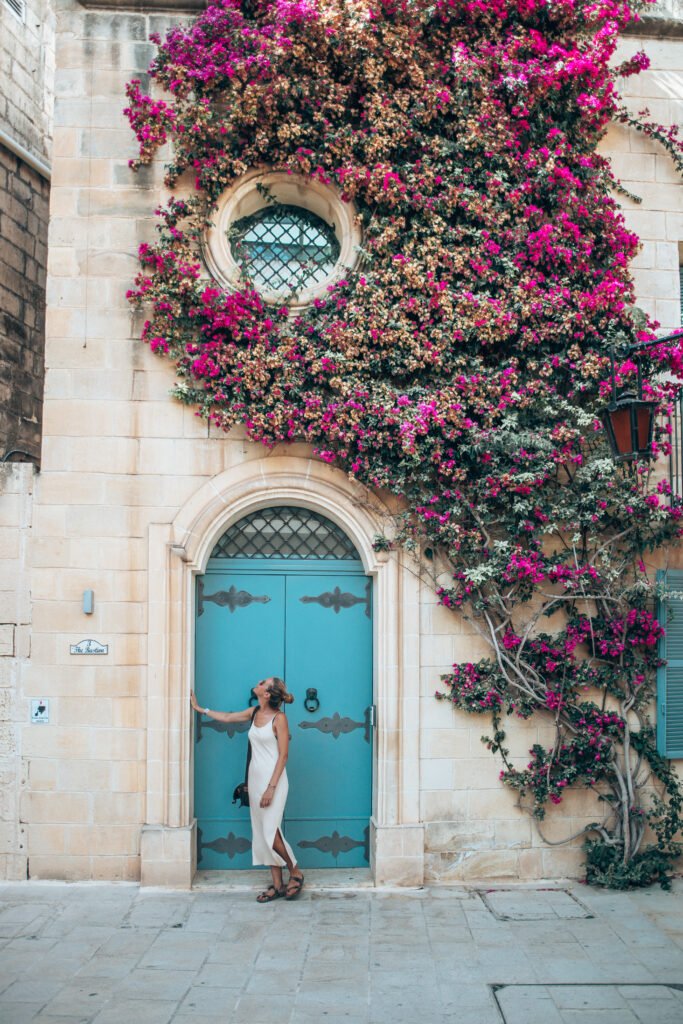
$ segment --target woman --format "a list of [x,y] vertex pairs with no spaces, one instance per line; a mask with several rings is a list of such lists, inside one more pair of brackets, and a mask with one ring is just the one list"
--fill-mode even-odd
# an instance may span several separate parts
[[[218,721],[229,722],[252,721],[248,736],[252,751],[247,783],[248,787],[252,830],[252,855],[254,864],[267,864],[271,867],[272,884],[257,897],[257,902],[266,903],[281,897],[292,900],[301,893],[305,875],[298,869],[293,851],[283,836],[281,824],[288,792],[288,783],[285,767],[288,759],[289,731],[286,717],[280,709],[281,703],[292,703],[294,698],[286,689],[284,681],[277,677],[270,677],[258,683],[252,690],[259,702],[256,709],[249,708],[239,712],[221,712],[200,707],[192,690],[191,701],[192,708]],[[285,865],[289,870],[288,886],[283,885],[282,869]]]

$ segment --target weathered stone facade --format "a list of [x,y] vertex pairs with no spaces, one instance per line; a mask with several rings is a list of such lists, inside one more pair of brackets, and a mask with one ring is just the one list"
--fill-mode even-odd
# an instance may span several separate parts
[[[546,845],[498,781],[499,766],[480,742],[482,724],[433,700],[439,677],[454,662],[484,655],[479,639],[443,607],[401,555],[373,553],[373,499],[359,511],[359,490],[341,473],[313,460],[305,444],[270,451],[245,441],[239,429],[225,437],[169,397],[174,370],[138,341],[139,325],[126,306],[125,293],[135,273],[137,246],[154,235],[153,211],[163,194],[161,163],[134,177],[127,166],[135,145],[122,113],[126,80],[143,75],[154,49],[145,41],[181,16],[85,9],[74,0],[59,0],[55,132],[50,230],[43,469],[34,484],[30,580],[33,614],[30,659],[5,677],[17,688],[14,706],[16,769],[27,848],[7,850],[6,873],[30,877],[137,879],[152,883],[191,885],[194,861],[191,719],[188,697],[193,671],[193,577],[204,569],[212,544],[228,525],[264,500],[302,502],[332,517],[349,532],[375,582],[377,727],[372,861],[377,881],[410,884],[439,880],[576,876],[582,868],[579,844],[557,847]],[[604,144],[629,190],[642,196],[642,205],[624,199],[627,220],[644,238],[636,277],[640,303],[670,329],[678,324],[677,257],[683,190],[661,149],[631,131],[614,128]],[[645,44],[654,65],[627,96],[634,111],[649,103],[654,117],[669,122],[682,119],[673,83],[682,79],[683,42],[674,38],[624,41],[624,54]],[[543,828],[547,840],[562,839],[596,816],[581,794],[571,794]],[[544,733],[543,725],[519,722],[510,735],[511,754],[522,757]],[[95,660],[71,658],[68,647],[88,635],[108,644],[110,653]],[[30,698],[50,698],[50,725],[29,725]],[[82,613],[82,592],[95,590],[95,614]],[[20,841],[20,833],[8,833],[8,843]]]
[[17,450],[13,458],[40,460],[45,320],[45,296],[49,186],[49,163],[51,152],[54,67],[54,18],[47,0],[28,0],[23,21],[14,16],[4,4],[1,9],[0,72],[4,87],[0,91],[0,459]]
[[16,458],[39,460],[40,453],[44,364],[45,308],[49,183],[35,170],[0,144],[0,332],[0,458],[16,450]]

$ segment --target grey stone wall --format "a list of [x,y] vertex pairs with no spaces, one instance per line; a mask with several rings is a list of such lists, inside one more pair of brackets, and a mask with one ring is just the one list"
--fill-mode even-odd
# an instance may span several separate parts
[[44,367],[45,307],[49,186],[45,179],[0,144],[0,459],[13,449],[20,449],[36,459],[40,456]]
[[51,157],[54,80],[54,53],[55,23],[51,0],[26,0],[23,21],[0,2],[0,459],[15,448],[37,459],[40,453],[44,359],[45,292],[49,187],[45,171],[38,175],[33,160],[46,169]]
[[0,3],[0,128],[18,143],[44,162],[49,163],[51,152],[54,79],[55,20],[51,0],[25,0],[25,21],[20,21],[4,3]]

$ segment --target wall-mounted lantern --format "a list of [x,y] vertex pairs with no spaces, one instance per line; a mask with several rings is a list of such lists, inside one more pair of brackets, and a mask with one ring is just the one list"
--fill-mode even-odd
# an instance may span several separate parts
[[[652,457],[652,444],[657,403],[651,400],[643,398],[641,368],[639,361],[636,392],[627,391],[617,395],[615,360],[615,351],[613,347],[610,351],[611,363],[611,379],[612,393],[610,403],[599,413],[613,457],[619,461],[648,458]],[[683,341],[683,335],[678,334],[652,340],[639,345],[629,346],[625,354],[630,355],[677,339]]]

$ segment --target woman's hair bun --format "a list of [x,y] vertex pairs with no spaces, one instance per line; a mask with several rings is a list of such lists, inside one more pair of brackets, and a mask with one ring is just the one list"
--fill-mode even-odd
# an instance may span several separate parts
[[289,704],[293,702],[294,698],[291,694],[287,692],[284,680],[278,677],[271,677],[268,689],[270,697],[269,703],[271,707],[277,709],[281,703],[285,703]]

